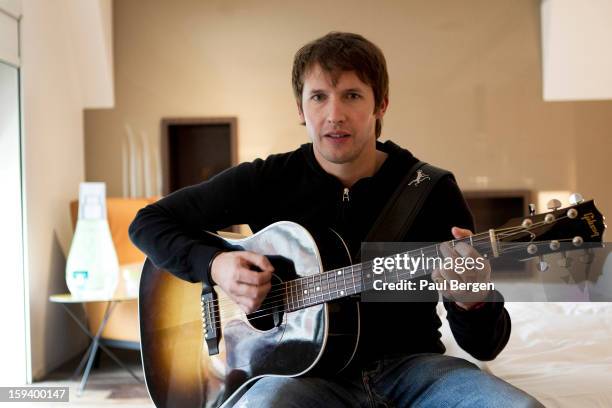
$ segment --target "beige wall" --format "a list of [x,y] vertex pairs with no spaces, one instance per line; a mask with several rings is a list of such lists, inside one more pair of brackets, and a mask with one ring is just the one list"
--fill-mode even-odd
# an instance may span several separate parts
[[611,166],[603,160],[612,154],[612,102],[544,103],[542,97],[539,0],[502,1],[474,0],[460,2],[444,1],[310,1],[289,5],[283,1],[206,1],[124,0],[114,3],[116,103],[115,109],[86,111],[86,179],[107,181],[110,195],[122,195],[121,143],[128,128],[158,144],[161,117],[192,116],[237,116],[239,121],[239,160],[248,160],[291,149],[306,141],[305,130],[299,125],[290,85],[290,72],[293,54],[303,43],[333,30],[357,31],[380,45],[387,57],[391,80],[390,108],[386,117],[382,139],[393,139],[426,161],[455,171],[462,188],[525,188],[539,190],[582,190],[584,194],[597,197],[603,210],[612,215],[612,192],[606,187]]
[[[65,261],[72,234],[68,202],[78,196],[79,183],[85,179],[84,160],[83,110],[87,101],[96,100],[88,90],[90,86],[99,89],[109,83],[102,79],[101,84],[82,83],[84,78],[91,82],[97,79],[80,71],[84,56],[78,54],[79,46],[72,40],[74,19],[88,17],[75,12],[74,0],[43,1],[24,0],[21,24],[21,68],[23,116],[23,161],[25,200],[26,269],[28,273],[31,352],[31,372],[34,379],[39,379],[49,371],[82,351],[86,344],[86,338],[59,305],[49,303],[49,294],[66,292],[65,273]],[[82,38],[79,44],[87,44]],[[104,0],[97,2],[103,6]]]

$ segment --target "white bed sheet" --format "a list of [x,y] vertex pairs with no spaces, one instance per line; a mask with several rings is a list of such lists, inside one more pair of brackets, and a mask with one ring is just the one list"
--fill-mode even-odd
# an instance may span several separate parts
[[[507,303],[506,306],[512,318],[512,332],[508,345],[494,361],[479,365],[487,370],[534,396],[547,407],[612,407],[612,303]],[[460,350],[452,338],[446,321],[442,330],[448,354],[466,357],[466,353]]]

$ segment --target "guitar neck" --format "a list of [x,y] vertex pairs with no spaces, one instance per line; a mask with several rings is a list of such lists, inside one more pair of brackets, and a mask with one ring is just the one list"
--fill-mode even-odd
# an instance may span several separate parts
[[[384,257],[390,258],[395,267],[388,268],[386,264],[377,264],[372,260],[282,283],[285,310],[292,311],[376,289],[374,283],[395,283],[428,275],[436,268],[440,268],[439,264],[429,264],[428,259],[443,259],[441,245],[445,244],[453,247],[461,242],[469,244],[484,258],[495,258],[506,253],[512,253],[519,259],[526,259],[568,249],[561,244],[569,245],[574,249],[580,248],[583,242],[602,242],[606,227],[603,216],[595,206],[593,200],[580,202],[565,208],[558,208],[546,213],[517,218],[508,221],[504,226],[465,238],[427,246],[413,250]],[[409,268],[397,266],[410,261]]]
[[[385,257],[393,260],[394,265],[405,265],[401,268],[386,268],[382,265],[375,265],[373,260],[360,263],[283,283],[285,294],[285,310],[293,311],[375,289],[374,284],[376,280],[385,283],[397,283],[402,281],[430,275],[433,269],[427,259],[440,259],[444,257],[440,248],[441,244],[436,244],[409,251],[399,253]],[[458,240],[453,240],[445,243],[453,247],[459,242],[464,242],[475,247],[483,257],[496,256],[498,249],[494,234],[486,233]]]

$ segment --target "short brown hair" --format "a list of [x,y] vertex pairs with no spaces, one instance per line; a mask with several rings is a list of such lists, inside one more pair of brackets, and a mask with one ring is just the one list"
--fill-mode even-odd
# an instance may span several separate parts
[[[303,46],[295,55],[292,73],[292,83],[294,94],[300,108],[302,110],[302,96],[305,74],[314,64],[318,64],[325,71],[332,75],[334,85],[342,71],[354,71],[361,81],[371,86],[374,94],[375,104],[375,112],[381,107],[383,102],[388,96],[388,75],[385,58],[381,50],[374,44],[360,35],[352,33],[338,32],[331,32],[326,35]],[[382,128],[381,119],[376,120],[376,139],[380,136]]]

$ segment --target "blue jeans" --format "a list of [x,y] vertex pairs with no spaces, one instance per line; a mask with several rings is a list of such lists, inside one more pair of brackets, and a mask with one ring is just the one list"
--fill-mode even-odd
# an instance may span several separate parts
[[259,380],[242,397],[235,406],[240,407],[309,408],[358,407],[362,408],[396,407],[543,407],[535,398],[504,381],[480,370],[477,366],[463,359],[437,354],[428,353],[378,361],[361,371],[337,376],[333,378],[307,377],[292,378],[282,377],[266,377]]

